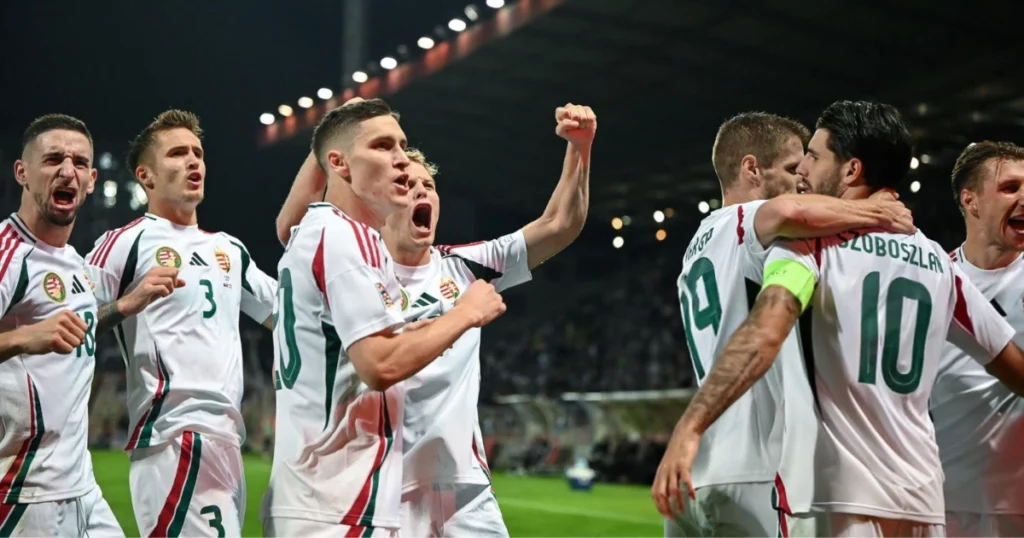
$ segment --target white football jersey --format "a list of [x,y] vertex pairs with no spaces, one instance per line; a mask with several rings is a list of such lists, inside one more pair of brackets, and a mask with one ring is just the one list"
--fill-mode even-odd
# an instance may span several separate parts
[[928,406],[944,341],[950,338],[990,359],[1007,345],[1014,332],[936,244],[921,233],[902,235],[873,231],[849,232],[818,240],[780,241],[769,251],[767,264],[784,259],[797,261],[815,274],[818,283],[810,302],[813,346],[810,352],[816,372],[818,404],[823,426],[816,455],[815,509],[935,524],[944,524],[943,477]]
[[87,330],[84,342],[69,354],[19,355],[0,364],[0,503],[36,503],[71,499],[86,494],[95,484],[87,445],[88,407],[95,364],[94,360],[97,304],[92,285],[86,274],[84,261],[71,245],[57,248],[38,240],[15,214],[0,224],[0,333],[40,322],[65,310],[73,312],[86,322]]
[[[483,447],[475,435],[479,423],[477,413],[480,385],[480,358],[481,328],[472,328],[461,336],[449,350],[406,381],[405,417],[403,423],[403,491],[409,491],[424,485],[439,484],[490,484],[490,476]],[[395,272],[410,297],[411,306],[404,316],[409,321],[438,317],[452,308],[458,296],[479,278],[492,283],[499,292],[530,280],[525,237],[521,230],[495,240],[456,246],[431,248],[429,264],[415,267],[396,265]]]
[[210,233],[193,226],[181,226],[149,213],[120,228],[109,231],[98,239],[92,252],[87,256],[88,268],[97,286],[96,293],[101,303],[113,302],[135,287],[150,269],[159,266],[177,268],[185,286],[149,305],[144,311],[115,326],[115,334],[127,367],[127,400],[131,430],[126,450],[157,445],[175,438],[185,430],[196,431],[240,446],[246,436],[240,409],[243,386],[242,350],[238,318],[241,311],[262,325],[272,314],[277,283],[256,267],[243,243],[226,233]]
[[278,266],[280,287],[274,327],[276,403],[276,439],[270,485],[263,502],[263,517],[297,518],[362,527],[399,528],[400,522],[402,431],[404,384],[400,382],[383,392],[370,390],[359,378],[346,350],[362,338],[387,330],[400,330],[404,325],[402,311],[409,309],[409,299],[395,277],[393,263],[377,232],[326,203],[313,203],[295,229]]
[[[813,484],[812,469],[806,464],[813,456],[818,426],[811,386],[801,352],[798,332],[796,328],[785,341],[777,359],[767,374],[726,411],[705,433],[692,470],[694,487],[735,483],[775,481],[783,498],[780,502],[792,513],[803,513],[810,509]],[[682,272],[677,282],[687,342],[698,383],[702,382],[733,334],[746,319],[759,292],[766,252],[757,238],[753,218],[764,200],[720,208],[703,220],[685,252]]]
[[[1024,416],[1024,406],[1019,398],[992,376],[966,352],[953,344],[947,344],[943,351],[930,403],[945,478],[944,487],[947,512],[992,513],[1020,513],[1020,506],[1011,506],[1009,495],[999,494],[1024,483],[1024,459],[1018,458],[1019,464],[1015,469],[1001,468],[997,470],[990,468],[997,450],[1009,453],[1003,433]],[[1017,331],[1014,341],[1024,349],[1024,255],[1005,267],[993,270],[979,269],[965,259],[962,247],[951,253],[952,262],[958,265],[978,289]]]

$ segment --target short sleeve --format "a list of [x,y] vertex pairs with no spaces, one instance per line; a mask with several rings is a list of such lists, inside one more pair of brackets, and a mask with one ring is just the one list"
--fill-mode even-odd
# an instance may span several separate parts
[[234,240],[230,242],[239,250],[242,262],[241,266],[242,276],[241,310],[248,316],[260,324],[272,315],[278,285],[277,281],[260,270],[251,257],[245,246],[240,242]]
[[527,247],[524,233],[520,230],[490,241],[448,247],[444,246],[438,247],[444,256],[460,258],[476,278],[491,283],[499,292],[517,285],[530,281],[532,277],[528,264]]
[[332,321],[346,351],[352,345],[361,339],[387,329],[395,330],[404,325],[397,303],[401,298],[394,295],[398,290],[390,289],[381,277],[380,273],[367,266],[357,266],[335,276],[326,282],[326,289]]
[[957,346],[984,367],[1009,344],[1015,335],[1015,330],[998,312],[955,263],[950,264],[953,279],[954,309],[947,337],[947,341]]
[[754,223],[756,213],[766,202],[766,200],[758,200],[737,205],[736,210],[737,225],[736,230],[738,243],[746,247],[749,253],[763,260],[767,249],[764,248],[757,236]]
[[768,249],[765,264],[766,269],[776,261],[788,260],[798,263],[803,266],[813,274],[815,281],[821,281],[821,272],[820,259],[822,247],[820,239],[782,239],[777,241]]
[[99,303],[104,304],[114,302],[123,295],[134,280],[138,259],[138,247],[143,231],[130,226],[108,231],[96,241],[93,249],[85,257],[87,274],[95,286],[95,294]]
[[27,260],[29,249],[18,243],[8,244],[5,248],[0,248],[0,315],[5,315],[9,309],[23,298],[28,284],[28,275]]

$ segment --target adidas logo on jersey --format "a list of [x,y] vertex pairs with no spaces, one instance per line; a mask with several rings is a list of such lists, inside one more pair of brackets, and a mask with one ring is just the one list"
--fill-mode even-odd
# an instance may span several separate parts
[[74,274],[72,284],[72,294],[77,294],[86,291],[85,287],[80,281],[77,277],[78,276]]
[[198,253],[193,252],[192,256],[189,264],[193,266],[201,266],[205,267],[209,265],[198,255]]
[[427,293],[423,293],[420,297],[412,306],[416,308],[425,307],[438,302],[438,300]]

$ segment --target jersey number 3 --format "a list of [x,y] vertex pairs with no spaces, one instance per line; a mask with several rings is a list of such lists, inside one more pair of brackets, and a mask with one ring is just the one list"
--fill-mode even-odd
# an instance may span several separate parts
[[294,329],[296,322],[293,301],[293,292],[291,275],[289,268],[283,268],[279,276],[278,299],[278,312],[274,319],[274,330],[278,330],[278,323],[283,331],[287,350],[279,350],[280,360],[277,371],[276,388],[280,389],[282,385],[289,390],[293,387],[298,377],[301,366],[301,358]]
[[[683,321],[688,346],[693,364],[697,375],[698,381],[703,380],[706,374],[700,359],[693,335],[694,330],[701,330],[711,327],[717,336],[722,316],[722,309],[714,265],[709,259],[702,257],[696,260],[685,277],[685,289],[680,291],[680,298]],[[707,305],[701,306],[697,288],[699,283],[703,283]]]
[[[927,335],[933,306],[930,294],[925,286],[913,280],[898,277],[889,284],[884,308],[886,324],[883,340],[881,364],[883,381],[893,391],[900,394],[910,394],[917,389],[921,381]],[[878,364],[880,274],[876,271],[868,274],[864,281],[862,296],[862,320],[861,329],[859,383],[876,384]],[[917,302],[917,310],[914,325],[910,368],[906,373],[899,371],[900,344],[902,329],[901,324],[905,299]]]

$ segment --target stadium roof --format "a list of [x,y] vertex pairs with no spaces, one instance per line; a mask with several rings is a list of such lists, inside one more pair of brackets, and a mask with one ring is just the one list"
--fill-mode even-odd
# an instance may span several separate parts
[[[952,159],[975,137],[1024,140],[1024,73],[1018,68],[1019,36],[1000,28],[1024,15],[1024,3],[979,1],[970,4],[916,0],[895,6],[882,1],[846,0],[821,3],[810,0],[766,3],[755,0],[720,2],[685,0],[524,0],[511,8],[531,11],[531,18],[505,37],[495,34],[468,55],[426,76],[408,76],[400,90],[387,98],[403,115],[403,125],[414,143],[440,164],[445,185],[507,206],[539,206],[549,196],[565,147],[553,136],[553,108],[569,101],[593,106],[600,119],[592,179],[592,216],[603,218],[666,207],[696,207],[698,202],[718,196],[718,185],[710,165],[710,148],[719,122],[740,111],[761,110],[794,116],[811,125],[825,105],[837,99],[875,99],[898,105],[914,124],[922,166],[912,174],[947,178]],[[288,144],[308,144],[308,133],[299,128]]]

